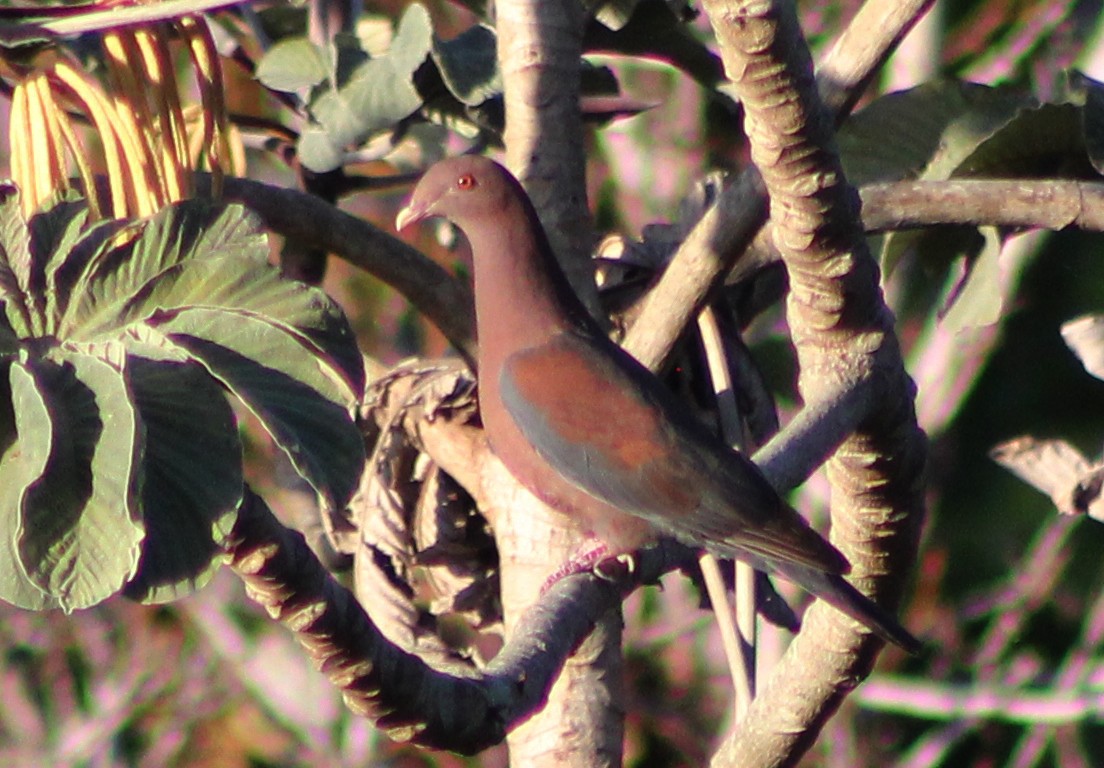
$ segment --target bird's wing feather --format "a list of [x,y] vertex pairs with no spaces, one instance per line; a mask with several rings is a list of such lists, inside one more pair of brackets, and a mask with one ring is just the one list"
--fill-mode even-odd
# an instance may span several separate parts
[[513,354],[504,362],[498,382],[503,405],[525,438],[564,479],[589,494],[624,511],[646,519],[661,532],[736,557],[741,551],[837,573],[847,570],[846,560],[782,501],[750,461],[732,451],[712,435],[641,366],[611,341],[582,334],[562,333],[548,343]]

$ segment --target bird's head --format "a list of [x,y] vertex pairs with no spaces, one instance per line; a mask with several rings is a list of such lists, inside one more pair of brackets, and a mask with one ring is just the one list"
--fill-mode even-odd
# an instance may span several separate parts
[[490,159],[478,156],[460,156],[437,163],[419,180],[408,203],[398,214],[395,221],[396,229],[401,230],[414,223],[436,215],[446,218],[464,230],[467,225],[482,219],[490,222],[515,197],[513,187],[521,188],[503,167]]

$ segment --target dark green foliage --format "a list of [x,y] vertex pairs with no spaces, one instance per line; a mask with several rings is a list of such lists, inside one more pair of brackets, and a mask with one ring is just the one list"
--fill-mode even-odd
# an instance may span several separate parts
[[64,199],[25,222],[16,191],[7,186],[0,207],[0,368],[0,522],[5,549],[0,561],[0,598],[25,608],[88,608],[125,588],[127,595],[150,602],[173,599],[206,581],[216,566],[242,495],[241,443],[225,391],[235,395],[258,418],[327,506],[343,504],[352,493],[363,450],[349,413],[363,389],[363,369],[353,336],[340,310],[322,292],[282,278],[268,262],[268,244],[257,223],[238,206],[218,207],[198,200],[179,204],[141,221],[90,223],[83,202]]

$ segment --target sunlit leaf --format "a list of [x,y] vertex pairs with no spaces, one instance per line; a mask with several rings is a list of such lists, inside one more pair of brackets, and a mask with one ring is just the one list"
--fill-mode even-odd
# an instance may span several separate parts
[[136,473],[141,454],[143,437],[123,373],[121,354],[110,363],[89,355],[69,354],[59,350],[46,360],[12,364],[24,372],[23,385],[32,382],[49,412],[52,437],[44,473],[25,490],[21,503],[21,530],[17,547],[21,563],[32,582],[67,610],[92,606],[118,591],[135,572],[144,532],[138,507]]
[[409,7],[400,21],[388,54],[376,57],[365,56],[339,68],[338,82],[329,84],[311,101],[310,110],[316,124],[303,133],[298,151],[300,162],[315,172],[329,171],[341,164],[345,150],[359,145],[375,134],[390,129],[419,109],[423,101],[412,83],[414,72],[428,57],[432,42],[432,30],[428,14],[422,6],[415,4]]
[[[0,535],[3,541],[0,559],[0,599],[20,607],[36,610],[57,606],[59,602],[35,584],[23,566],[18,547],[23,531],[21,500],[31,485],[40,479],[46,470],[54,437],[54,431],[46,402],[25,367],[2,363],[3,385],[0,390],[4,395],[0,409],[3,418],[5,451],[0,462]],[[22,436],[15,442],[17,431]]]
[[63,320],[59,334],[85,340],[97,333],[119,327],[120,320],[126,317],[125,307],[142,289],[171,269],[185,262],[192,263],[229,256],[246,262],[264,263],[268,252],[266,239],[256,219],[239,206],[217,207],[202,201],[188,201],[164,209],[150,218],[135,225],[139,235],[124,248],[98,251],[99,260],[93,264],[74,290],[79,297]]
[[475,25],[451,40],[434,42],[432,56],[448,89],[463,103],[470,106],[475,106],[500,93],[502,88],[496,53],[496,35],[492,28],[482,25]]
[[969,271],[957,291],[952,303],[942,319],[943,326],[954,332],[992,325],[1000,320],[1003,309],[1002,293],[999,289],[1001,280],[999,259],[1001,251],[1001,238],[994,227],[981,227],[981,231],[985,239],[985,245],[969,263]]
[[[120,316],[128,322],[165,316],[155,322],[163,323],[178,310],[199,306],[206,308],[248,312],[268,319],[300,334],[312,345],[314,354],[322,354],[343,378],[349,391],[357,398],[362,391],[364,382],[363,365],[353,333],[340,309],[323,291],[282,277],[276,268],[266,262],[251,264],[236,257],[202,262],[189,262],[169,270],[131,301]],[[225,337],[236,335],[240,329],[231,315],[220,332]]]
[[259,63],[256,72],[257,79],[265,86],[277,91],[294,92],[320,84],[327,77],[329,70],[320,50],[308,39],[304,37],[280,40],[268,50]]
[[0,184],[0,297],[3,301],[8,322],[18,336],[30,335],[35,325],[34,296],[30,293],[31,279],[31,260],[28,229],[21,210],[19,192],[13,184]]

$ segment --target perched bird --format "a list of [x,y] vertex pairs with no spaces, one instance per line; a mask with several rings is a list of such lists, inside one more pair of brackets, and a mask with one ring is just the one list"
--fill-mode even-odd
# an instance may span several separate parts
[[846,559],[779,496],[753,463],[714,435],[648,370],[607,337],[585,310],[556,262],[543,229],[524,189],[500,164],[478,156],[462,156],[437,163],[419,181],[408,204],[397,215],[398,230],[434,215],[448,219],[465,234],[473,254],[481,415],[490,446],[515,478],[542,501],[573,519],[600,542],[592,559],[632,552],[663,534],[721,556],[738,558],[787,578],[901,647],[915,652],[921,645],[888,614],[841,577],[850,567]]

